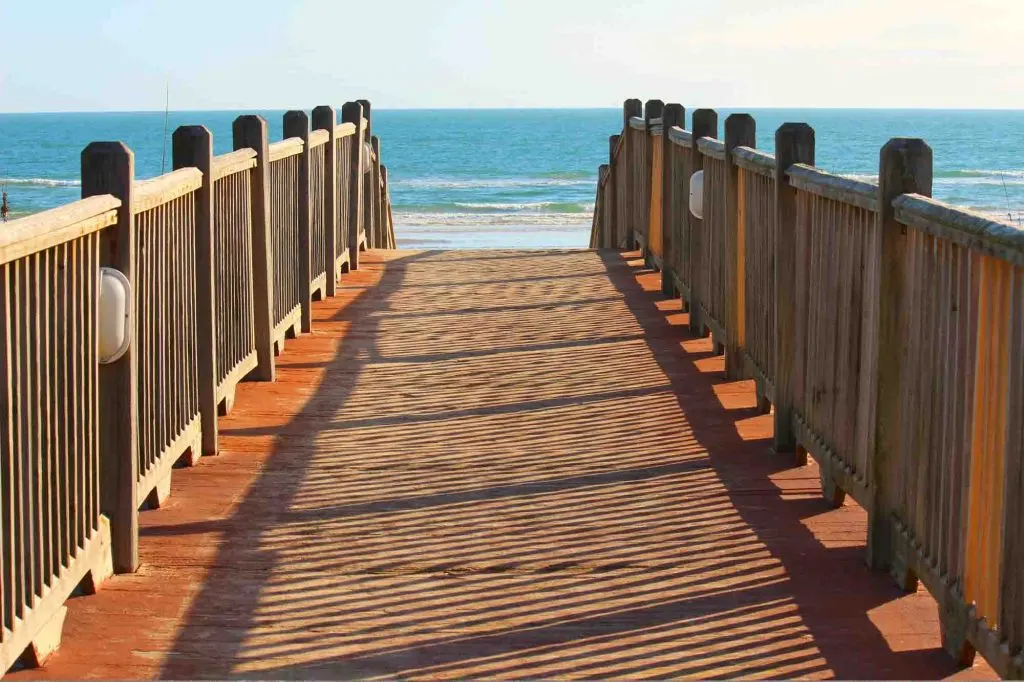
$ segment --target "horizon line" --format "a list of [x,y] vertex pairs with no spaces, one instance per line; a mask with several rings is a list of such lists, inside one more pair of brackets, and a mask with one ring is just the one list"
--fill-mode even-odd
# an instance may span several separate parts
[[[718,110],[785,111],[790,110],[833,111],[937,111],[982,112],[994,111],[1009,112],[1024,112],[1024,108],[1012,107],[951,107],[929,106],[883,106],[871,107],[859,106],[855,107],[839,106],[803,106],[797,105],[781,106],[718,105],[710,108]],[[0,111],[0,116],[74,114],[163,114],[167,112],[174,113],[230,113],[242,111],[267,111],[282,112],[291,110],[287,108],[265,107],[238,107],[230,108],[134,109],[86,109],[19,111]],[[425,112],[508,111],[621,111],[623,106],[483,106],[477,107],[444,106],[440,107],[372,107],[375,112]],[[334,106],[340,112],[341,106]],[[688,111],[692,107],[685,107]]]

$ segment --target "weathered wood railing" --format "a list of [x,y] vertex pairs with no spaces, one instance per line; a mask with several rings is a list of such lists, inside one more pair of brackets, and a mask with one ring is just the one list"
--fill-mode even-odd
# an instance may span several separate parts
[[[919,578],[939,602],[945,648],[963,662],[979,650],[1004,677],[1024,676],[1024,295],[1024,233],[1010,226],[931,199],[932,152],[922,140],[894,139],[881,150],[877,185],[832,175],[814,167],[814,133],[806,124],[786,123],[775,133],[775,154],[756,149],[754,119],[741,113],[726,119],[724,140],[717,139],[717,115],[711,110],[694,111],[691,131],[685,129],[682,106],[650,100],[642,118],[638,99],[625,102],[622,136],[612,136],[609,164],[600,171],[592,237],[593,247],[641,248],[649,265],[661,270],[666,291],[682,296],[694,332],[711,333],[731,378],[755,378],[760,406],[774,412],[776,452],[794,452],[798,463],[813,455],[820,468],[824,497],[837,505],[849,494],[868,510],[868,563],[891,572],[899,585],[910,590]],[[704,186],[701,218],[689,212],[689,180],[702,169]]]
[[[10,223],[0,234],[0,519],[0,663],[4,672],[19,659],[37,663],[58,643],[68,596],[79,586],[91,593],[111,571],[130,572],[138,568],[138,518],[140,506],[159,507],[169,492],[172,467],[217,452],[217,416],[230,410],[237,383],[244,379],[274,380],[274,342],[280,348],[284,335],[310,330],[309,297],[334,295],[339,275],[358,266],[358,248],[394,246],[386,172],[370,149],[368,102],[349,102],[339,124],[331,107],[317,107],[313,131],[304,112],[288,112],[284,122],[286,139],[270,145],[265,120],[242,115],[234,123],[234,151],[214,158],[212,135],[202,126],[181,127],[173,136],[174,172],[149,180],[135,180],[133,153],[120,143],[93,143],[82,153],[82,201]],[[101,265],[117,269],[128,282],[128,350],[112,363],[99,364],[100,330],[104,325],[99,280]],[[375,213],[362,212],[365,196]]]
[[120,200],[103,195],[10,223],[0,234],[0,436],[0,520],[3,526],[0,547],[0,614],[0,663],[6,671],[26,649],[38,662],[52,646],[53,629],[59,632],[65,613],[64,601],[80,583],[90,592],[111,572],[110,533],[106,518],[101,513],[100,370],[97,362],[98,280],[103,234],[117,224]]

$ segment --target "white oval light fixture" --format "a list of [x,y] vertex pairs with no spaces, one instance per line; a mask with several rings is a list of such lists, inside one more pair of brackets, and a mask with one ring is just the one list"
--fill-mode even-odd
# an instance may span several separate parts
[[115,362],[123,356],[128,349],[131,342],[132,319],[131,314],[131,284],[125,275],[116,269],[108,267],[100,267],[99,323],[99,363],[108,364]]
[[698,219],[703,219],[703,198],[704,174],[702,170],[696,172],[691,176],[689,190],[689,208],[692,215]]
[[368,142],[364,142],[363,146],[362,163],[364,173],[369,173],[372,167],[371,161],[372,157],[372,145]]

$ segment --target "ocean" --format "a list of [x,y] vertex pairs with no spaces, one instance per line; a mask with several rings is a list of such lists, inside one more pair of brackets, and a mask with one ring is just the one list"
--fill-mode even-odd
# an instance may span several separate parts
[[[521,110],[374,110],[374,133],[380,137],[383,159],[389,170],[398,245],[405,248],[458,248],[587,247],[598,165],[608,160],[608,137],[621,129],[620,109]],[[1024,111],[906,110],[748,109],[757,121],[759,147],[772,150],[775,130],[784,121],[805,121],[816,129],[817,165],[827,171],[875,181],[879,148],[892,136],[922,137],[934,148],[934,195],[940,199],[981,211],[1024,227]],[[137,177],[151,177],[171,168],[169,143],[164,157],[164,112],[108,113],[0,114],[0,184],[6,188],[15,217],[71,202],[79,197],[79,154],[89,141],[119,139],[135,150]],[[168,134],[181,124],[204,124],[213,132],[216,154],[231,150],[231,122],[240,113],[260,113],[269,121],[272,141],[281,138],[282,112],[171,112],[167,122]],[[719,109],[720,129],[730,110]]]

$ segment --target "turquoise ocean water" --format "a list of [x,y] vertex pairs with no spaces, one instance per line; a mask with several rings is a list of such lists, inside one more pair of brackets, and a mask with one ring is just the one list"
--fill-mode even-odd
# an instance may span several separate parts
[[[582,110],[375,110],[374,131],[381,139],[384,159],[389,169],[399,246],[418,248],[587,246],[598,164],[607,161],[608,136],[621,128],[620,109]],[[818,167],[832,172],[875,180],[879,148],[892,136],[923,137],[933,146],[935,161],[934,196],[1015,222],[1024,222],[1024,111],[852,110],[751,110],[758,124],[758,146],[772,150],[775,129],[784,121],[806,121],[816,129]],[[138,177],[151,177],[170,167],[170,157],[163,161],[164,112],[132,113],[0,114],[0,184],[5,184],[15,216],[71,202],[79,196],[79,153],[89,141],[120,139],[135,151]],[[169,131],[182,124],[204,124],[212,130],[217,154],[231,149],[231,121],[241,112],[170,112]],[[280,139],[282,112],[264,112],[273,140]],[[731,110],[719,110],[721,127]]]

